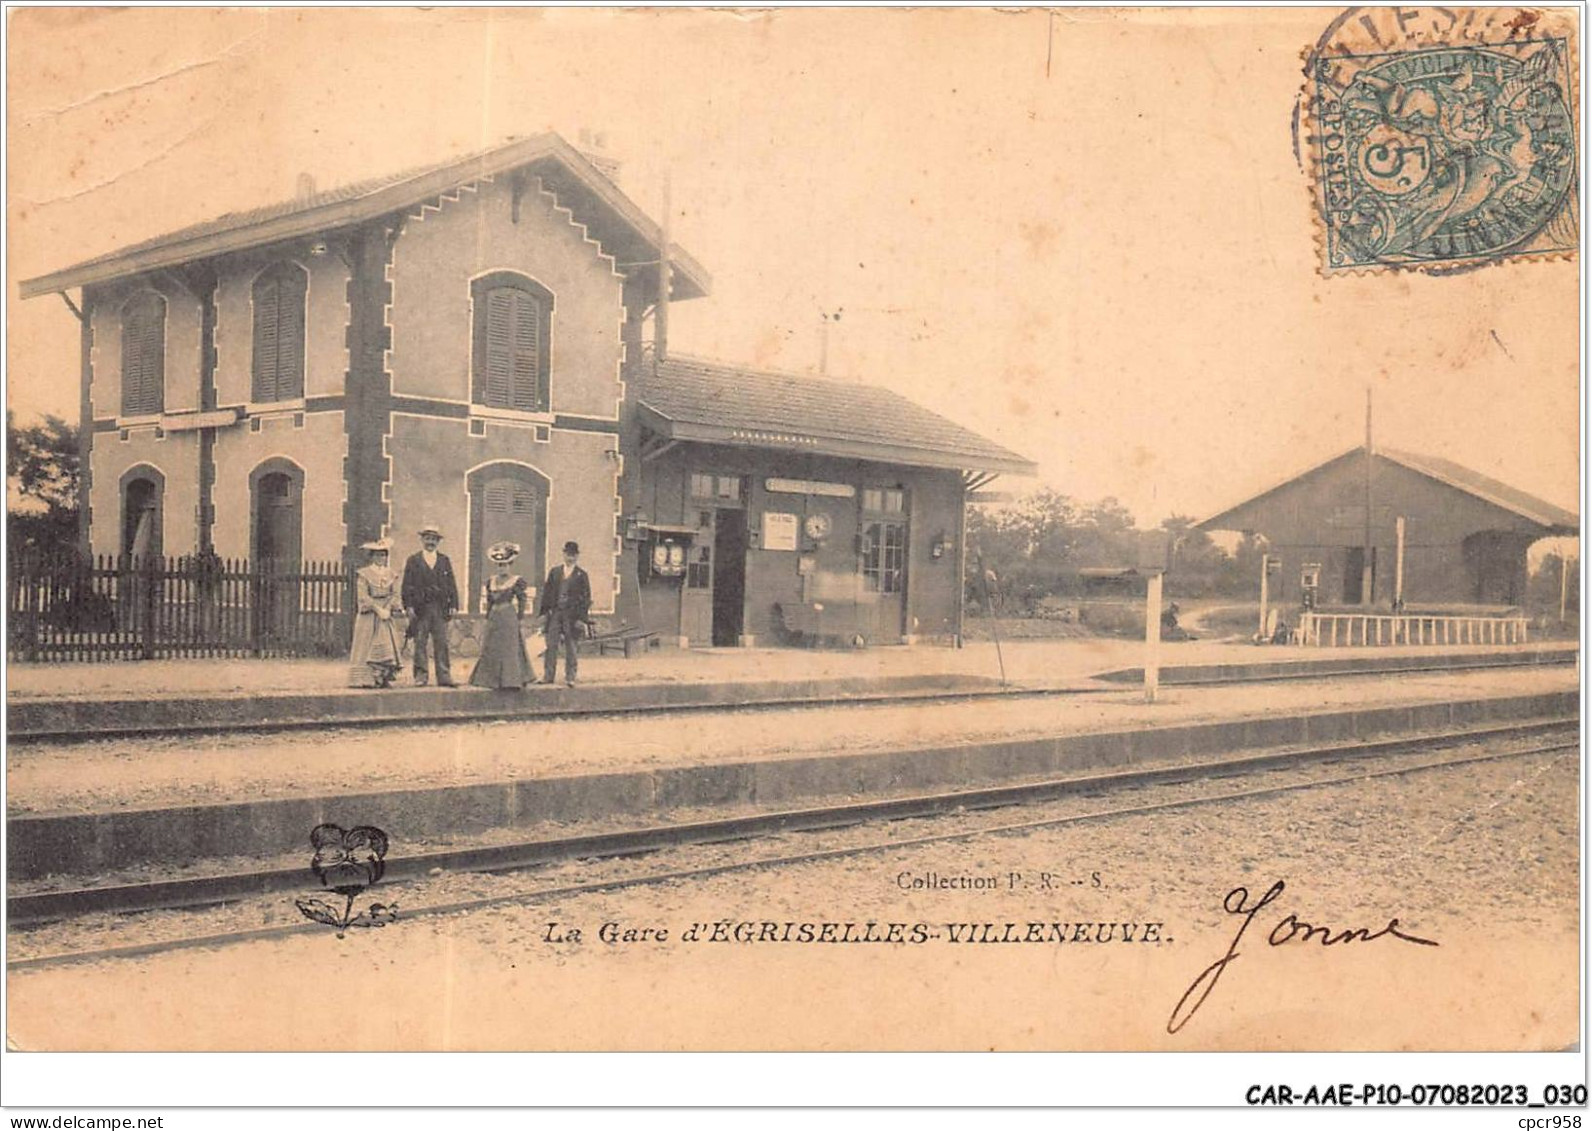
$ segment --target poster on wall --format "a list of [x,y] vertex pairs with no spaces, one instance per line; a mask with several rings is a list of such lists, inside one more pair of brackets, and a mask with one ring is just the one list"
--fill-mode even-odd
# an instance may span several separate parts
[[795,551],[798,547],[798,523],[796,514],[781,512],[764,512],[763,519],[762,548],[768,550]]

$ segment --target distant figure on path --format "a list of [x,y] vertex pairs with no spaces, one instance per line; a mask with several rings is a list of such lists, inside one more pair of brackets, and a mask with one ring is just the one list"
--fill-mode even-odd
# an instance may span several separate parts
[[383,539],[361,545],[361,549],[369,552],[369,563],[356,572],[356,614],[348,677],[349,687],[387,688],[401,667],[401,646],[393,616],[399,609],[398,578],[389,565],[390,541]]
[[546,644],[543,684],[553,684],[556,678],[558,648],[562,641],[566,658],[566,683],[573,688],[577,675],[577,644],[582,625],[588,617],[591,601],[590,578],[578,564],[579,544],[570,540],[564,544],[564,562],[550,570],[539,601],[538,614],[545,617],[544,631]]
[[536,681],[521,630],[521,622],[528,605],[527,585],[523,577],[511,572],[510,567],[520,552],[520,546],[503,541],[488,548],[487,557],[495,564],[495,571],[485,584],[484,591],[487,613],[486,630],[479,659],[469,679],[471,685],[492,689],[520,689]]
[[423,548],[409,557],[404,570],[402,586],[402,604],[411,614],[410,632],[414,640],[414,684],[423,687],[428,681],[427,640],[434,644],[436,680],[438,687],[455,687],[451,675],[448,645],[447,625],[459,605],[458,591],[449,559],[437,550],[443,537],[438,526],[427,523],[418,532]]

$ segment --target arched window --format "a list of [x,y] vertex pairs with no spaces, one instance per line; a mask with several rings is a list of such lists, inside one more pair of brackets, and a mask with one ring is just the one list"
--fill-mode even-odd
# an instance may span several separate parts
[[160,414],[164,407],[164,363],[166,303],[160,294],[145,291],[135,296],[123,307],[122,318],[121,413],[125,416]]
[[252,401],[268,402],[300,398],[304,395],[305,311],[308,278],[305,271],[295,263],[284,262],[267,269],[256,278],[253,288],[253,360]]
[[121,482],[122,520],[121,555],[143,558],[163,555],[163,516],[162,512],[164,477],[157,469],[140,464],[124,473]]
[[488,465],[471,473],[468,480],[470,503],[470,560],[468,609],[476,611],[481,595],[480,590],[491,571],[485,557],[485,549],[500,541],[514,542],[522,548],[514,569],[533,587],[539,587],[545,575],[546,512],[550,482],[534,470],[519,464],[499,463]]
[[481,406],[535,412],[548,412],[552,293],[528,277],[510,272],[497,272],[472,281],[473,327],[473,351],[472,400]]

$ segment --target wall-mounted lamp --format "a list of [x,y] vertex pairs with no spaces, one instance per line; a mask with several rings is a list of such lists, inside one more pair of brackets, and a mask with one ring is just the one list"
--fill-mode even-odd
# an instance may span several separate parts
[[950,547],[950,541],[945,533],[942,532],[936,536],[931,545],[931,558],[937,560],[943,557]]
[[649,520],[646,512],[637,512],[625,518],[624,529],[624,539],[631,541],[641,541],[645,536],[644,532]]

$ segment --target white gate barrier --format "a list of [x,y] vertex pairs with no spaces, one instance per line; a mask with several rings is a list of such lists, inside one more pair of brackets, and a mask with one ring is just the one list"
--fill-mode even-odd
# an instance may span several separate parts
[[1302,612],[1299,619],[1298,642],[1307,645],[1335,647],[1340,646],[1484,644],[1522,644],[1528,642],[1528,623],[1525,617],[1446,616],[1442,615],[1384,615],[1360,613],[1324,613]]

